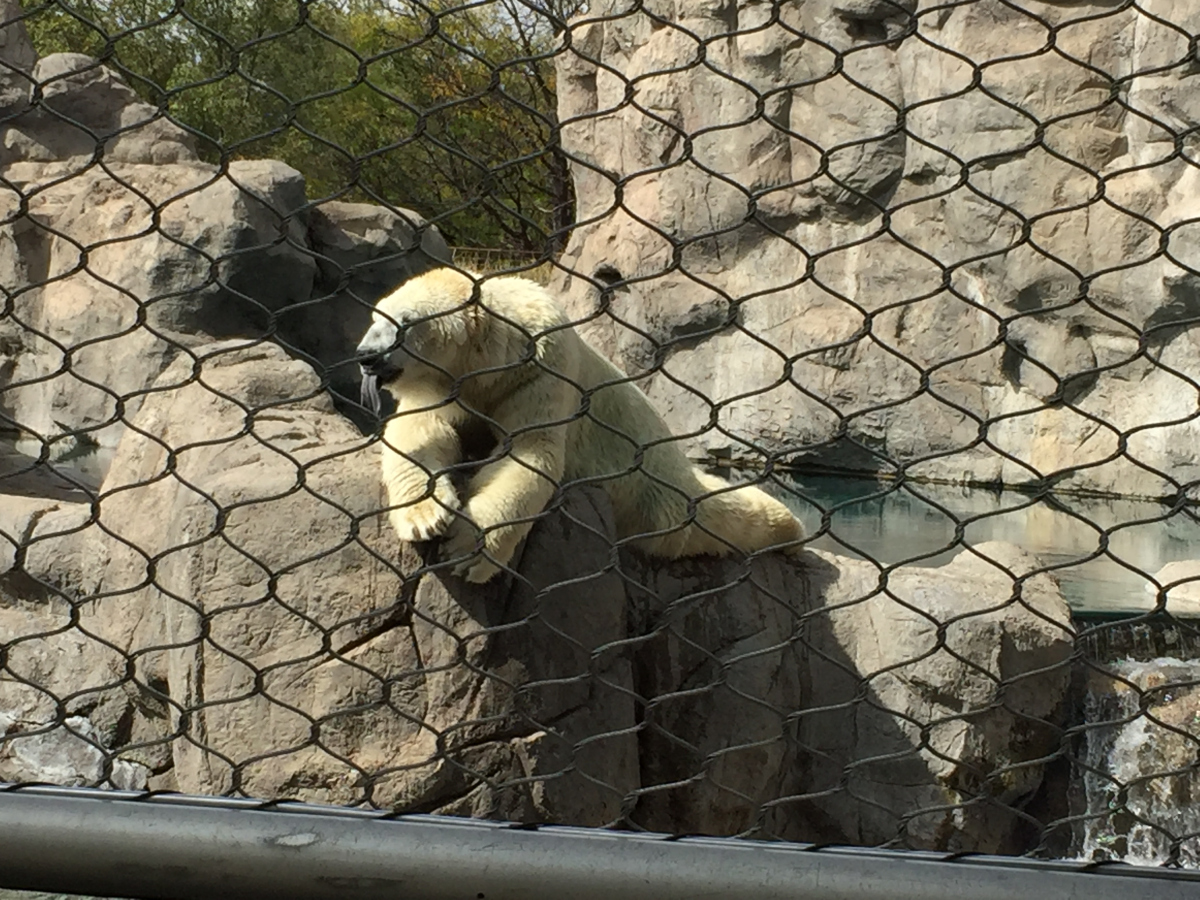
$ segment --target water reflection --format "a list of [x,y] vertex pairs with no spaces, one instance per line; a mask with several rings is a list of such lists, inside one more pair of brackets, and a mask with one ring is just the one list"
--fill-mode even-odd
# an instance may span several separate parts
[[1040,498],[1015,492],[982,490],[950,485],[915,485],[826,476],[804,476],[780,481],[773,491],[803,519],[811,535],[821,530],[823,513],[829,513],[829,528],[811,546],[837,553],[873,559],[887,566],[909,561],[924,566],[941,566],[967,545],[993,540],[1008,541],[1036,555],[1048,566],[1052,566],[1071,607],[1096,612],[1132,612],[1153,603],[1151,576],[1169,562],[1200,558],[1200,520],[1195,509],[1174,509],[1154,501],[1092,498],[1056,494]]

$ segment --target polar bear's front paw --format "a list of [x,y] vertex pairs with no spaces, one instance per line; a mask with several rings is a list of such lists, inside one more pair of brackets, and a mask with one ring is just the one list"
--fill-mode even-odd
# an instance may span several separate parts
[[433,496],[408,504],[398,506],[390,511],[389,520],[400,539],[406,541],[427,541],[446,533],[454,518],[459,505],[458,499],[452,488],[439,482]]
[[490,580],[502,570],[481,555],[474,560],[456,566],[451,570],[454,574],[463,578],[470,583],[481,584]]
[[390,522],[401,540],[410,542],[430,540],[443,534],[452,520],[453,512],[432,497],[412,505],[390,511]]
[[441,545],[440,554],[442,560],[453,563],[451,570],[453,574],[459,576],[472,583],[483,583],[489,580],[502,570],[483,554],[486,544],[477,526],[464,516],[460,516],[451,524]]

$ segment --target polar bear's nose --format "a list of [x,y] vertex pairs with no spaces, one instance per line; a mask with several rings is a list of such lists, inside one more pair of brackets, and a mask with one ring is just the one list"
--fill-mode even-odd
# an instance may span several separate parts
[[388,362],[387,355],[376,352],[364,351],[360,350],[355,358],[364,374],[373,374],[377,375],[387,368]]
[[365,367],[386,362],[387,356],[394,350],[398,348],[401,337],[399,330],[393,323],[385,321],[375,321],[370,327],[356,348],[356,360]]

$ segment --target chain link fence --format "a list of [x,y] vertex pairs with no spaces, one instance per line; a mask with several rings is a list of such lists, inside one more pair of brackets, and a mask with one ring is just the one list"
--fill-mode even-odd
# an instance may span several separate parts
[[1200,859],[1200,663],[1196,491],[1200,478],[1200,99],[1194,88],[1200,13],[1165,0],[1112,3],[886,0],[343,2],[0,1],[0,289],[0,778],[18,795],[34,783],[276,801],[653,832],[1194,867]]

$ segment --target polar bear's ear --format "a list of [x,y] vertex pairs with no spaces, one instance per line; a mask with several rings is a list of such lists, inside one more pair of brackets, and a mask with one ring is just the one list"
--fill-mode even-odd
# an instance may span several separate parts
[[395,330],[396,334],[400,332],[409,324],[413,317],[411,311],[406,309],[400,309],[393,311],[384,310],[377,307],[373,313],[373,321],[377,324],[385,323]]

